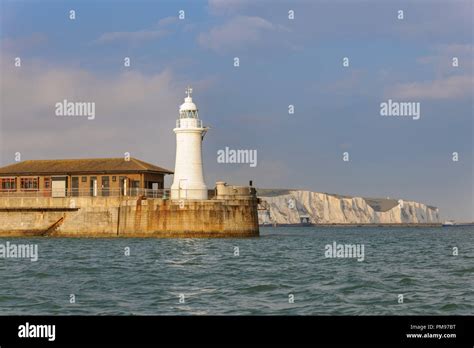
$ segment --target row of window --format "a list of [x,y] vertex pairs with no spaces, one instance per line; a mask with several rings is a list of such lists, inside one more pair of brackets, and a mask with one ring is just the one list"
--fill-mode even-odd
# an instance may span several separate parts
[[23,190],[37,190],[39,189],[39,185],[38,183],[39,179],[37,178],[21,178],[20,181],[20,188]]
[[[81,178],[81,182],[87,182],[87,178],[89,177],[86,176],[82,176]],[[115,182],[117,181],[117,177],[116,176],[112,176],[112,181]],[[108,181],[109,176],[105,177]],[[96,177],[90,177],[93,178],[95,181],[96,179]],[[73,179],[75,178],[74,176]]]
[[[38,190],[40,186],[39,183],[40,177],[28,177],[26,178],[20,178],[20,190]],[[17,178],[0,178],[0,191],[17,191]],[[51,178],[44,178],[44,183],[43,188],[47,190],[51,189]],[[109,176],[102,176],[102,188],[108,188],[109,184]],[[78,177],[72,177],[72,183],[73,189],[77,188],[78,182]],[[134,188],[138,188],[140,181],[131,180],[130,185]],[[87,176],[82,176],[81,179],[82,183],[87,182]],[[112,175],[112,181],[115,182],[117,181],[117,177]],[[158,183],[158,188],[163,188],[162,183]],[[121,182],[128,177],[120,177]],[[91,180],[97,180],[97,177],[91,177]],[[147,188],[148,186],[148,182],[145,182]]]
[[[20,190],[39,190],[39,180],[38,176],[33,178],[20,178]],[[17,189],[17,182],[16,178],[0,178],[0,186],[2,191],[11,191]],[[50,188],[50,179],[45,177],[44,182],[44,188]]]
[[1,181],[1,190],[5,191],[10,190],[16,190],[16,179],[14,178],[3,178],[5,179],[0,179]]
[[[20,178],[20,188],[23,190],[39,190],[39,179],[37,176],[32,178]],[[3,191],[17,190],[17,178],[0,178],[0,188]],[[51,178],[44,178],[44,189],[51,189]],[[83,176],[81,180],[83,182],[87,182],[87,176]],[[116,176],[112,176],[112,181],[114,182],[117,180]],[[106,177],[105,181],[108,181],[108,177]]]

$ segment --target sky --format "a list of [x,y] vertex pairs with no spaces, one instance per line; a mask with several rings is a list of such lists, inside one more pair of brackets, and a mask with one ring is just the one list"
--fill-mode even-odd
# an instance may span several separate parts
[[[193,86],[193,97],[205,125],[211,127],[203,142],[204,169],[207,185],[212,188],[218,180],[245,186],[251,179],[257,187],[298,189],[367,197],[386,197],[416,201],[438,207],[442,218],[474,222],[473,185],[473,1],[266,1],[262,0],[116,1],[18,1],[0,0],[0,84],[1,88],[0,147],[0,166],[12,163],[21,155],[21,160],[66,158],[121,157],[127,152],[132,156],[172,170],[175,158],[175,122],[188,85]],[[55,116],[55,104],[64,100],[95,102],[96,118]],[[257,165],[217,163],[218,151],[224,148],[257,150]],[[381,116],[380,104],[389,101],[419,103],[421,118]],[[130,57],[130,66],[124,66],[124,57]],[[349,58],[349,66],[343,66],[343,57]],[[348,161],[343,160],[345,151],[350,156]],[[75,11],[75,19],[70,18],[70,10]],[[453,57],[458,59],[458,66],[453,66]],[[289,105],[294,105],[294,113],[289,113]],[[234,66],[235,57],[239,59],[239,67]]]

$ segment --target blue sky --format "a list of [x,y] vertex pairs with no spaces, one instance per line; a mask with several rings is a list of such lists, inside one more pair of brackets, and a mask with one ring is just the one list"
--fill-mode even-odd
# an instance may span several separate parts
[[[473,188],[473,30],[471,1],[250,1],[243,0],[179,1],[7,1],[1,0],[1,80],[2,96],[0,165],[13,162],[15,153],[20,152],[23,159],[99,157],[119,157],[128,151],[135,157],[173,169],[175,148],[173,127],[186,85],[191,84],[201,117],[211,128],[203,147],[206,181],[210,187],[218,179],[237,184],[245,184],[252,178],[258,187],[284,187],[370,197],[391,197],[418,201],[439,207],[442,217],[474,221]],[[96,102],[97,119],[59,119],[54,116],[54,104],[64,99]],[[421,102],[421,119],[380,116],[380,103],[388,100]],[[258,164],[255,169],[246,164],[217,164],[217,151],[227,146],[234,149],[257,149]],[[23,59],[21,68],[13,66],[15,56]],[[123,67],[123,57],[131,57],[131,67]],[[342,67],[342,57],[350,57],[350,67]],[[233,57],[240,57],[240,68],[233,67]],[[288,104],[295,104],[295,114],[288,115]],[[350,162],[341,161],[345,150],[350,154]],[[288,20],[288,10],[295,10],[295,20]],[[459,67],[452,67],[452,57],[459,57]],[[452,162],[452,152],[459,152],[459,162]],[[69,20],[70,9],[76,10],[76,20]],[[178,19],[179,10],[185,10],[185,20]],[[404,20],[397,19],[397,12],[404,10]]]

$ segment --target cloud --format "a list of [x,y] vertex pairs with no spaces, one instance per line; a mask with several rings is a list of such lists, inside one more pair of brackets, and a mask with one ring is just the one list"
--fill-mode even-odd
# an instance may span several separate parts
[[177,22],[177,17],[166,17],[159,20],[152,28],[134,31],[106,32],[99,36],[99,38],[94,41],[94,43],[101,44],[113,42],[123,42],[134,43],[152,40],[160,39],[168,34],[168,30],[163,29]]
[[328,91],[332,93],[350,93],[352,96],[356,91],[360,94],[362,87],[361,79],[365,75],[363,71],[359,69],[352,69],[346,76],[341,79],[333,81],[329,83],[326,83],[321,87],[322,91]]
[[410,39],[426,39],[431,41],[435,40],[441,42],[463,41],[468,42],[472,41],[472,20],[473,4],[472,0],[457,0],[459,1],[447,2],[439,1],[430,6],[426,6],[422,1],[417,4],[413,3],[405,6],[405,14],[406,18],[402,22],[398,21],[395,30],[403,37]]
[[[460,70],[472,75],[473,45],[471,44],[446,44],[442,45],[437,45],[432,48],[433,52],[432,54],[420,57],[417,60],[418,63],[426,66],[433,66],[436,74],[440,76],[452,74],[453,71]],[[459,66],[454,68],[452,65],[453,57],[457,57]]]
[[248,0],[208,0],[208,7],[211,14],[219,15],[233,13],[246,7],[252,2]]
[[205,47],[220,53],[235,50],[250,45],[254,45],[263,39],[264,33],[276,29],[274,25],[268,21],[260,17],[239,16],[233,18],[223,25],[212,28],[209,32],[201,33],[198,37],[198,43],[203,47]]
[[160,19],[157,25],[159,27],[163,27],[171,25],[177,23],[178,19],[176,16],[171,16],[167,17]]
[[414,100],[415,98],[422,99],[459,99],[472,96],[472,91],[474,87],[472,77],[468,75],[457,75],[430,81],[404,83],[398,84],[391,89],[386,94],[388,97]]
[[95,42],[100,44],[103,43],[107,43],[117,41],[124,41],[133,42],[151,40],[157,39],[161,38],[166,35],[166,31],[162,30],[140,30],[142,31],[128,32],[110,32],[102,34]]
[[[472,60],[473,44],[440,44],[431,46],[432,54],[419,57],[416,61],[423,67],[432,71],[432,79],[424,81],[415,81],[400,83],[386,89],[385,96],[395,98],[412,99],[416,98],[421,99],[430,99],[457,100],[472,96],[472,90],[474,86],[472,71]],[[452,62],[453,57],[457,57],[459,61],[459,67],[453,67]]]
[[[20,68],[15,68],[11,62],[13,57],[2,57],[1,104],[0,110],[2,125],[0,137],[2,143],[0,147],[4,164],[11,162],[16,151],[21,152],[24,159],[122,156],[127,151],[135,156],[163,166],[173,168],[175,139],[172,131],[178,114],[178,107],[184,97],[184,88],[189,81],[200,94],[209,86],[208,80],[192,81],[185,80],[167,69],[155,74],[147,74],[132,70],[124,70],[116,75],[104,76],[81,68],[59,67],[50,67],[39,60]],[[81,117],[55,117],[55,103],[65,100],[76,102],[96,102],[96,115],[94,121]]]
[[[472,60],[473,44],[459,44],[439,44],[431,47],[433,53],[428,55],[417,58],[416,62],[433,70],[433,78],[428,81],[416,81],[396,84],[394,87],[388,89],[386,95],[390,97],[405,98],[435,99],[450,100],[460,99],[471,96],[474,85],[472,71]],[[453,57],[457,57],[459,62],[459,67],[453,67],[452,62]]]
[[3,38],[1,41],[1,45],[2,51],[15,52],[15,53],[22,52],[29,49],[45,45],[49,41],[46,35],[42,33],[34,33],[30,35],[22,37],[14,38]]
[[[208,0],[208,7],[211,14],[222,16],[237,15],[258,16],[265,18],[273,23],[287,23],[298,35],[293,38],[294,43],[304,46],[317,40],[369,40],[373,43],[379,39],[385,40],[396,40],[447,43],[454,42],[472,42],[472,20],[473,0],[435,1],[432,6],[427,6],[427,1],[414,2],[410,1],[302,1],[280,1],[262,0],[258,1],[242,0]],[[288,22],[287,14],[290,9],[295,10],[295,21]],[[399,9],[405,10],[405,20],[398,20],[397,16]]]

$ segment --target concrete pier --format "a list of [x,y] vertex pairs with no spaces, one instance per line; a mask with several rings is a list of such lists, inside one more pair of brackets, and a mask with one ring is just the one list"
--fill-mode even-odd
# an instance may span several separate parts
[[229,186],[219,182],[214,199],[206,200],[173,200],[153,198],[120,196],[121,197],[22,197],[10,198],[0,197],[0,237],[46,236],[55,237],[184,237],[188,238],[201,237],[254,237],[259,235],[258,216],[257,211],[258,201],[254,188]]

